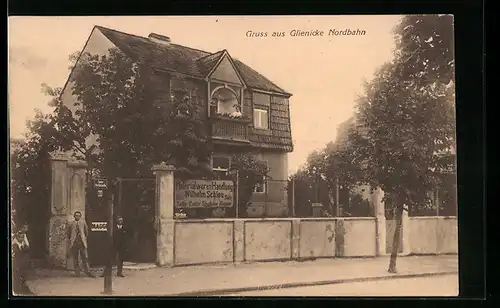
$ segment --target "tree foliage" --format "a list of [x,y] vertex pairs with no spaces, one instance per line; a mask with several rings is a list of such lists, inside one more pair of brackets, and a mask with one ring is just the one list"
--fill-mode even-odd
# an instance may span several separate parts
[[12,229],[17,225],[28,223],[30,226],[30,236],[32,240],[33,256],[41,256],[44,252],[44,231],[43,227],[35,222],[40,221],[46,221],[49,216],[50,206],[50,178],[51,174],[48,153],[59,147],[58,138],[54,134],[53,123],[53,119],[50,115],[46,115],[38,110],[34,118],[27,123],[29,130],[24,139],[20,141],[15,147],[11,148],[10,163],[10,202]]
[[233,168],[238,170],[238,202],[239,212],[241,217],[245,216],[252,197],[253,191],[256,185],[259,184],[263,185],[266,177],[267,177],[270,170],[268,166],[257,159],[253,153],[236,153],[231,158],[231,164]]
[[455,142],[455,125],[453,39],[453,21],[451,16],[431,15],[405,16],[395,30],[396,48],[394,60],[384,65],[377,71],[373,80],[365,85],[365,94],[358,100],[355,121],[349,132],[349,136],[341,151],[343,157],[362,167],[361,177],[357,180],[383,189],[390,198],[396,210],[397,225],[389,272],[397,271],[395,266],[401,226],[401,215],[405,206],[411,208],[427,203],[430,191],[440,182],[440,174],[454,169],[454,159],[443,159],[443,157],[454,158]]
[[11,148],[10,159],[12,209],[16,221],[23,221],[30,220],[30,213],[35,211],[28,210],[29,205],[40,204],[40,207],[45,206],[45,202],[50,202],[50,178],[49,153],[55,151],[69,151],[74,148],[73,140],[62,133],[65,129],[64,110],[60,108],[60,100],[61,88],[52,88],[42,83],[42,92],[52,98],[47,105],[55,107],[52,113],[46,114],[39,110],[35,110],[35,115],[33,119],[26,122],[27,132],[14,148]]
[[361,184],[369,184],[373,187],[381,187],[389,195],[398,195],[401,204],[420,206],[428,197],[426,192],[431,191],[443,178],[440,174],[454,170],[455,158],[454,154],[455,136],[453,17],[448,15],[410,15],[403,18],[394,30],[396,47],[393,60],[381,66],[372,81],[364,84],[364,94],[357,100],[355,117],[346,126],[345,137],[337,138],[340,142],[328,144],[324,149],[310,154],[305,169],[310,176],[327,179],[331,184],[336,177],[344,185],[351,187]]
[[[330,142],[322,149],[314,151],[308,155],[306,163],[293,178],[298,182],[310,183],[308,188],[299,184],[296,188],[302,189],[307,194],[311,195],[311,188],[314,195],[311,199],[328,206],[324,209],[330,216],[334,216],[338,214],[335,208],[337,202],[339,202],[338,206],[348,211],[347,214],[359,213],[363,212],[361,209],[349,207],[348,201],[349,193],[358,183],[360,169],[358,165],[343,157],[342,157],[337,144]],[[336,198],[338,192],[339,198]],[[345,195],[346,198],[340,198]]]
[[[455,113],[454,74],[455,68],[453,30],[453,17],[448,15],[409,15],[402,18],[399,24],[394,28],[395,48],[393,60],[381,66],[372,81],[365,83],[363,95],[357,100],[355,117],[347,126],[344,138],[332,145],[328,145],[321,151],[314,153],[309,157],[306,174],[315,178],[320,177],[332,183],[332,179],[338,178],[340,183],[350,186],[363,184],[382,188],[396,210],[397,226],[394,239],[399,239],[403,208],[412,209],[427,205],[432,195],[428,193],[433,191],[437,185],[452,187],[457,178],[452,176],[455,172]],[[393,250],[390,269],[395,271],[395,255]],[[395,241],[394,249],[397,253],[399,241]]]
[[399,63],[400,74],[404,76],[404,81],[416,90],[423,86],[427,86],[431,85],[435,82],[446,85],[454,81],[455,71],[455,67],[453,21],[453,15],[409,15],[404,17],[394,30],[394,34],[396,46],[395,55],[395,62]]
[[342,147],[342,156],[347,160],[354,162],[363,168],[359,181],[380,187],[388,194],[398,199],[397,203],[413,206],[423,203],[427,197],[427,192],[432,190],[439,181],[438,173],[454,168],[454,160],[442,160],[443,156],[451,157],[455,146],[455,121],[453,75],[453,54],[450,48],[453,37],[451,31],[440,31],[452,27],[448,16],[427,15],[405,17],[396,29],[396,37],[402,38],[396,42],[398,48],[394,60],[382,66],[376,74],[373,80],[365,85],[365,93],[357,102],[356,124],[350,128],[348,141]]
[[173,90],[171,94],[165,91],[168,78],[153,71],[153,65],[146,60],[134,61],[116,49],[111,49],[109,54],[103,56],[86,54],[82,55],[72,77],[73,91],[75,99],[73,117],[77,123],[75,135],[84,140],[94,139],[96,151],[92,151],[92,164],[100,169],[107,177],[139,177],[149,175],[152,164],[162,162],[172,163],[188,173],[196,171],[201,160],[207,159],[210,150],[207,144],[204,126],[198,117],[199,105],[187,90]]
[[[63,88],[54,88],[42,83],[42,91],[51,98],[48,104],[54,110],[47,114],[37,111],[34,119],[27,123],[28,132],[24,137],[24,141],[11,150],[11,206],[13,223],[28,221],[34,234],[45,234],[44,226],[48,218],[50,206],[50,153],[56,151],[70,153],[74,158],[86,160],[92,168],[111,178],[118,176],[141,176],[151,174],[151,165],[164,161],[177,164],[181,171],[196,169],[199,160],[206,158],[209,153],[209,148],[205,141],[203,127],[197,116],[197,102],[192,100],[189,94],[177,91],[171,96],[162,95],[156,90],[164,88],[160,83],[166,79],[154,74],[146,62],[134,62],[113,48],[108,55],[100,57],[77,53],[73,53],[69,58],[73,72],[68,86],[69,92],[75,99],[73,104],[63,104],[63,99],[68,99],[67,93],[62,93]],[[43,238],[35,241],[43,246]]]

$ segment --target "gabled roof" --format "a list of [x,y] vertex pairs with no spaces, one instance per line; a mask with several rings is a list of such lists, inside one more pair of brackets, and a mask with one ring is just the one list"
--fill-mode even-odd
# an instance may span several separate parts
[[[199,78],[204,78],[208,72],[210,72],[224,53],[224,50],[213,53],[192,48],[172,43],[166,44],[157,43],[147,38],[125,33],[100,26],[95,27],[123,52],[134,60],[147,59],[153,63],[157,68],[193,76]],[[279,93],[288,95],[292,95],[237,59],[233,59],[236,68],[248,87],[253,89]]]
[[224,54],[224,50],[211,54],[209,54],[198,59],[196,61],[201,72],[203,76],[207,76],[208,74],[215,66],[219,61]]
[[[214,63],[216,64],[211,64],[212,68],[205,77],[210,78],[212,78],[213,75],[221,64],[225,57],[227,59],[234,70],[240,82],[246,87],[246,83],[244,79],[239,72],[239,70],[236,66],[235,62],[226,50],[224,48],[221,55],[218,55],[219,52],[215,53],[215,58],[219,59]],[[208,56],[209,59],[212,56]]]

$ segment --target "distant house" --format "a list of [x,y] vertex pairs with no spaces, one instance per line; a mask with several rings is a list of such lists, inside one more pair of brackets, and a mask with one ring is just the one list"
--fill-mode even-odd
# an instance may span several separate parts
[[[116,48],[134,60],[146,57],[154,64],[155,78],[159,79],[165,90],[172,94],[177,90],[187,91],[192,99],[196,100],[203,110],[201,117],[206,122],[208,134],[216,150],[211,159],[211,165],[214,170],[224,172],[229,170],[231,164],[230,155],[239,152],[257,152],[257,158],[267,164],[270,170],[268,182],[255,188],[250,215],[261,215],[264,208],[270,213],[279,214],[288,211],[286,191],[283,187],[288,177],[288,153],[293,151],[289,107],[289,93],[250,67],[231,56],[227,50],[208,52],[176,44],[167,36],[151,33],[147,38],[125,33],[96,25],[90,35],[82,52],[97,55],[104,55],[112,48]],[[72,93],[71,75],[62,93],[63,104],[74,111],[75,98]]]
[[337,133],[335,141],[335,145],[339,145],[344,144],[347,142],[349,129],[355,125],[355,121],[354,117],[352,117],[337,126]]

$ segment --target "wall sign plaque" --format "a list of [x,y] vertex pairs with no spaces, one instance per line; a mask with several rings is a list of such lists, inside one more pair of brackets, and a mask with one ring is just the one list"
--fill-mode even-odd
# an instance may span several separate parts
[[92,222],[92,224],[91,231],[98,232],[106,232],[107,230],[107,222]]
[[234,185],[233,181],[225,180],[192,180],[180,181],[180,180],[175,183],[175,208],[212,208],[223,207],[227,208],[233,206],[233,201]]
[[99,189],[107,189],[108,184],[107,179],[95,179],[94,182],[94,188]]

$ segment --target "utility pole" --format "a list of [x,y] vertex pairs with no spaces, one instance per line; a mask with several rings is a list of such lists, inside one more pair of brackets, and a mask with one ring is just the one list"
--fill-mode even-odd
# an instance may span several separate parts
[[235,210],[236,218],[239,218],[239,171],[240,170],[236,169],[236,191],[235,189],[236,205]]
[[292,196],[291,200],[292,204],[292,217],[294,217],[296,216],[295,209],[295,178],[292,178],[291,181],[291,190]]
[[339,183],[338,178],[339,177],[335,176],[335,199],[336,213],[336,217],[340,217],[341,215],[340,211],[339,196]]
[[440,215],[440,207],[439,194],[439,190],[438,186],[435,190],[435,201],[436,209],[436,213],[439,218]]
[[[439,187],[436,187],[435,192],[435,196],[436,214],[436,243],[439,243],[439,229],[440,225],[439,220],[440,220],[439,215],[440,217],[440,211],[439,192]],[[438,245],[437,250],[438,254],[440,252],[440,248]]]
[[108,246],[108,255],[105,273],[104,282],[104,294],[112,295],[112,269],[114,257],[113,244],[113,232],[114,226],[113,211],[114,195],[112,194],[108,201],[108,219],[107,224]]

